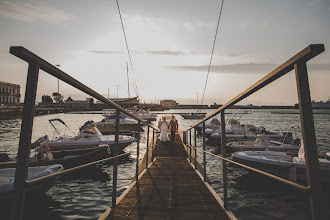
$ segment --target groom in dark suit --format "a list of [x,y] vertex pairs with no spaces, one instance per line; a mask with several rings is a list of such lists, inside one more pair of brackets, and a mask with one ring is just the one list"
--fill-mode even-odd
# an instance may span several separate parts
[[168,128],[171,127],[171,141],[174,142],[175,138],[175,133],[177,132],[178,128],[178,123],[173,114],[172,117],[172,118],[169,124]]

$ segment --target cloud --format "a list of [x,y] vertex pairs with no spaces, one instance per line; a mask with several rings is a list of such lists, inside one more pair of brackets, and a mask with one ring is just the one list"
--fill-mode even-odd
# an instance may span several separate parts
[[93,53],[108,54],[115,54],[122,53],[122,51],[89,51],[87,52]]
[[187,53],[180,51],[169,51],[163,50],[165,51],[147,51],[146,53],[154,55],[170,55],[174,56],[183,55],[188,55]]
[[[245,74],[266,74],[273,70],[280,65],[276,64],[266,63],[247,63],[246,64],[242,64],[220,65],[212,65],[210,69],[210,72],[216,73],[220,73],[224,74],[228,73]],[[202,66],[169,66],[163,67],[170,70],[187,71],[207,72],[209,66],[205,65],[200,65]],[[321,63],[317,64],[311,64],[307,65],[309,66],[311,71],[326,72],[330,71],[330,63]]]
[[271,26],[271,22],[269,21],[263,21],[262,23],[257,25],[257,27],[265,29],[269,28]]
[[47,23],[57,24],[68,20],[74,17],[70,14],[61,10],[47,6],[43,6],[38,4],[20,3],[16,2],[0,1],[0,16],[6,17],[15,20],[26,22],[30,22],[41,21]]
[[310,70],[322,72],[330,72],[330,63],[319,63],[317,64],[308,64],[308,67]]

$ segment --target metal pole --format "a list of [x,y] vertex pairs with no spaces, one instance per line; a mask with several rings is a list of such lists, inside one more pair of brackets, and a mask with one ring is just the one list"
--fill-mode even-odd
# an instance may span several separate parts
[[300,62],[294,65],[298,94],[300,115],[303,141],[304,145],[304,154],[306,162],[306,172],[308,185],[310,186],[309,196],[310,200],[310,207],[311,215],[312,219],[320,219],[322,215],[320,213],[320,173],[316,140],[314,124],[312,106],[311,101],[309,84],[307,71],[307,67],[305,62]]
[[139,171],[138,173],[139,163],[139,152],[140,148],[139,150],[140,140],[140,134],[141,126],[140,121],[138,121],[138,125],[136,137],[137,139],[137,150],[136,165],[136,181],[138,181]]
[[190,139],[189,143],[190,149],[189,153],[190,155],[189,154],[190,160],[190,164],[191,162],[191,152],[192,148],[191,150],[192,143],[191,139],[192,141],[192,133],[191,135],[192,131],[190,128]]
[[204,175],[203,173],[204,178],[204,182],[206,182],[206,156],[205,149],[206,151],[205,146],[205,120],[203,123],[203,137],[202,135],[203,139],[203,143],[202,141],[203,147],[203,163],[204,169],[203,171]]
[[[223,192],[224,208],[227,209],[228,209],[228,199],[227,180],[227,165],[226,161],[222,160],[222,165],[223,171],[222,169],[223,177]],[[224,110],[222,110],[220,115],[221,117],[221,147],[222,157],[226,158],[226,144],[225,125],[225,114]],[[220,148],[219,151],[220,153]]]
[[[116,205],[116,194],[117,182],[118,164],[118,158],[116,158],[114,159],[113,170],[113,182],[112,199],[112,207],[114,208]],[[116,116],[115,133],[115,147],[114,156],[116,156],[118,155],[119,147],[119,134],[120,116],[120,110],[116,109]]]
[[154,149],[155,141],[154,143],[155,130],[153,129],[152,143],[152,153],[151,151],[152,155],[152,160],[151,161],[155,160],[154,159],[154,152],[153,154]]
[[33,125],[33,121],[35,109],[35,104],[37,88],[39,71],[39,65],[33,63],[29,63],[27,78],[25,95],[20,136],[18,152],[17,157],[17,162],[15,176],[14,186],[13,191],[11,211],[11,219],[16,220],[23,219],[23,215],[25,199],[25,182],[27,178],[30,151],[31,143],[31,138]]
[[195,169],[197,169],[197,148],[196,150],[197,144],[197,138],[196,134],[197,134],[196,128],[195,126],[194,133],[194,139],[195,145],[193,146],[195,146],[194,150],[195,158],[194,159]]
[[150,128],[148,125],[147,134],[147,142],[146,157],[146,170],[148,167],[148,158],[149,144],[149,128]]

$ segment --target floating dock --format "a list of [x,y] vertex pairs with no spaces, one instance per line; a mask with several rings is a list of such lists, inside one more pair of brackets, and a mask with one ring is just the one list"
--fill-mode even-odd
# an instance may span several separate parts
[[[203,176],[199,170],[203,168],[198,164],[198,170],[191,164],[187,158],[187,153],[179,135],[180,134],[176,134],[175,142],[161,142],[157,140],[156,145],[153,152],[149,151],[144,157],[139,167],[139,178],[138,182],[134,181],[126,191],[118,198],[116,207],[108,209],[99,219],[236,219],[232,213],[225,210],[221,199],[214,191],[207,182],[203,182]],[[146,160],[151,162],[146,171]],[[154,161],[150,161],[153,155]],[[146,158],[148,154],[148,160]]]

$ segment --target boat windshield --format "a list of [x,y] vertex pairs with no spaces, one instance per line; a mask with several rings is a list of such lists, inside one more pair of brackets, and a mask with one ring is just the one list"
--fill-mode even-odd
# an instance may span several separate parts
[[95,126],[91,126],[89,127],[85,127],[82,131],[82,132],[92,134],[97,134],[98,132],[97,128]]

